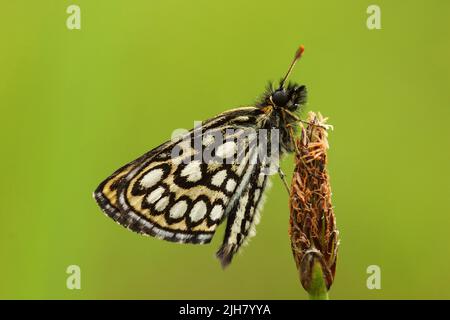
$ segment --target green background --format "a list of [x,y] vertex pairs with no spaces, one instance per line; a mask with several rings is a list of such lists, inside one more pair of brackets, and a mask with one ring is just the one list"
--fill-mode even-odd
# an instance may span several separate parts
[[[0,27],[1,182],[0,265],[0,298],[37,298],[262,299],[307,299],[299,282],[289,243],[287,195],[279,178],[274,177],[257,235],[225,272],[213,255],[222,240],[223,226],[209,246],[180,245],[140,236],[113,223],[100,212],[91,195],[98,183],[119,167],[170,138],[173,128],[192,128],[194,120],[203,120],[230,108],[253,103],[269,80],[278,80],[284,73],[299,43],[305,44],[305,54],[291,78],[309,88],[308,110],[321,111],[336,128],[330,135],[329,167],[341,244],[336,279],[329,296],[334,299],[450,298],[450,258],[449,145],[450,1],[376,1],[382,11],[382,30],[368,30],[366,9],[373,1],[252,1],[168,0],[115,1],[111,0],[37,1],[2,1]],[[66,7],[72,3],[81,6],[81,30],[66,29]],[[66,267],[73,264],[81,266],[81,290],[66,289]],[[367,290],[367,266],[378,265],[381,269],[381,290]],[[289,177],[294,162],[290,155],[282,164]]]

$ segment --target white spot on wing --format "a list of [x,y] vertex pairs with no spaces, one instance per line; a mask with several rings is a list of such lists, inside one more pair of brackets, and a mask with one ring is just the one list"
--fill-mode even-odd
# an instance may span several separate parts
[[239,206],[231,229],[231,233],[229,241],[229,243],[237,243],[237,234],[239,234],[240,233],[242,221],[244,220],[245,209],[248,201],[248,193],[247,193],[242,197],[240,198],[239,202]]
[[167,196],[165,196],[158,201],[155,206],[155,209],[160,212],[164,210],[167,206],[169,202],[169,197]]
[[153,187],[156,183],[160,181],[163,175],[163,170],[160,168],[149,171],[141,180],[140,183],[143,187],[148,188],[149,188]]
[[212,235],[210,234],[199,234],[197,237],[198,239],[203,241],[203,242],[208,240],[211,239]]
[[231,141],[229,141],[225,143],[216,148],[216,156],[217,156],[224,159],[227,158],[233,157],[236,151],[236,146],[235,142]]
[[187,209],[187,205],[186,201],[182,200],[180,201],[178,201],[175,205],[174,204],[170,210],[169,216],[174,219],[181,218],[185,213]]
[[218,187],[220,187],[225,179],[227,175],[227,171],[226,170],[222,170],[218,172],[213,176],[213,177],[211,181],[212,185],[214,185]]
[[158,188],[151,192],[147,197],[147,202],[150,203],[154,203],[161,198],[161,197],[165,190],[163,187],[158,187]]
[[221,219],[224,211],[222,206],[220,205],[215,205],[211,211],[210,216],[211,219],[216,221]]
[[260,193],[260,189],[256,189],[254,193],[254,202],[258,201],[259,199]]
[[237,183],[236,182],[234,179],[229,179],[227,182],[226,186],[226,190],[229,192],[233,192],[235,188]]
[[200,220],[205,216],[207,209],[206,205],[204,201],[200,200],[201,201],[196,202],[191,211],[189,215],[192,221],[195,222],[199,221]]
[[200,161],[196,160],[187,164],[185,168],[181,171],[181,176],[186,177],[187,177],[187,180],[191,182],[195,182],[201,179],[202,175],[200,165]]
[[238,117],[237,117],[233,120],[235,121],[239,121],[244,122],[249,120],[249,117],[247,116],[240,116]]

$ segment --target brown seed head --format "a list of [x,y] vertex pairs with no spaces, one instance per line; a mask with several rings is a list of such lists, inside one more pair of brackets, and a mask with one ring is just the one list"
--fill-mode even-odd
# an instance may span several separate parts
[[301,282],[306,291],[310,292],[313,278],[313,266],[320,263],[327,290],[331,287],[334,279],[339,241],[331,199],[331,190],[329,182],[329,176],[326,169],[328,144],[327,137],[327,129],[331,128],[322,116],[311,112],[308,116],[306,127],[302,127],[301,137],[296,142],[295,168],[290,191],[290,231],[291,245]]

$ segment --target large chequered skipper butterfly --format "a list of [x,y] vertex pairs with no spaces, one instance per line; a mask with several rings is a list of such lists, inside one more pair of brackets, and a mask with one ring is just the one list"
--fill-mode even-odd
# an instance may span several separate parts
[[[98,186],[94,193],[94,197],[103,211],[116,222],[133,231],[173,242],[203,244],[210,242],[218,225],[226,218],[227,222],[223,244],[216,254],[224,267],[230,263],[234,255],[239,249],[255,232],[263,202],[264,192],[268,186],[268,171],[282,173],[278,166],[278,156],[294,150],[294,136],[300,120],[296,114],[305,103],[307,93],[304,85],[286,84],[287,79],[304,49],[300,46],[286,74],[277,86],[270,85],[259,101],[253,106],[232,109],[206,121],[180,138],[166,142],[116,171]],[[266,140],[260,137],[263,130],[266,134]],[[214,161],[205,159],[207,153]]]

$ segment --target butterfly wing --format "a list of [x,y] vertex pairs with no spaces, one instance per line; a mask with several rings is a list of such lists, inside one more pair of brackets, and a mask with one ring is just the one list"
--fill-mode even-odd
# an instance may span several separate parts
[[227,219],[227,224],[224,239],[222,245],[216,254],[224,268],[231,263],[233,257],[239,250],[241,246],[247,243],[250,238],[256,234],[255,226],[259,223],[260,217],[260,212],[264,203],[265,197],[264,193],[269,186],[270,181],[266,171],[264,170],[268,166],[260,165],[253,165],[253,168],[248,170],[248,182],[240,193],[238,201],[228,208],[229,213]]
[[[176,141],[170,141],[154,149],[116,171],[96,188],[94,196],[102,210],[116,222],[136,232],[175,242],[188,243],[206,243],[210,242],[217,226],[229,215],[235,217],[241,214],[240,206],[241,200],[237,201],[242,193],[250,194],[257,189],[248,186],[254,179],[258,165],[251,162],[256,153],[256,147],[246,129],[257,129],[261,126],[262,116],[259,108],[247,107],[228,111],[204,123],[201,128],[192,130],[181,139]],[[224,159],[231,156],[238,158],[237,150],[244,151],[240,162],[208,163],[194,159],[199,150],[195,146],[199,138],[204,149],[212,148],[213,142],[211,136],[219,131],[223,137],[222,145],[215,146],[212,152]],[[237,236],[239,240],[230,252],[235,252],[248,233],[249,229]],[[255,219],[250,217],[253,213],[249,211],[244,213],[251,225]],[[228,129],[242,129],[229,135]],[[228,232],[227,238],[234,236],[233,232]],[[235,242],[229,240],[230,246]]]

